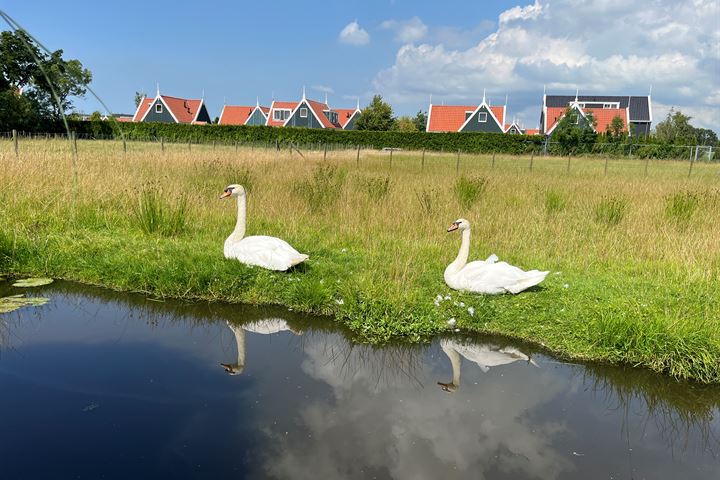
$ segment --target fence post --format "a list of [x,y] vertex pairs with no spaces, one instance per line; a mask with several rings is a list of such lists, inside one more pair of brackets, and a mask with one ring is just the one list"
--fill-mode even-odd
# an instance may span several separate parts
[[161,144],[161,152],[164,152],[164,137],[162,137],[160,138]]
[[326,159],[327,153],[327,143],[325,143],[324,146],[324,150],[323,161],[327,160]]
[[75,158],[76,157],[78,156],[77,137],[77,133],[75,132],[71,132],[72,134],[72,141]]
[[607,176],[608,167],[609,155],[606,155],[604,169],[604,176]]
[[426,149],[424,147],[422,152],[421,167],[421,171],[424,171],[425,159],[425,153]]
[[238,151],[238,141],[236,140],[234,142],[235,150],[236,154]]
[[188,151],[191,151],[191,139],[188,139]]
[[493,151],[492,160],[492,167],[494,170],[495,166],[495,151]]
[[691,158],[690,165],[688,173],[688,178],[690,178],[694,164],[697,160],[699,150],[698,146],[695,146],[695,152],[694,157]]
[[216,140],[213,140],[213,150],[215,150],[216,146]]
[[124,135],[122,140],[123,144],[123,153],[127,153],[126,137],[125,139]]
[[460,151],[458,148],[456,163],[456,174],[459,173],[460,161]]
[[360,145],[357,146],[356,163],[356,168],[359,168],[360,152]]
[[649,154],[647,158],[646,159],[645,166],[645,170],[644,174],[646,178],[648,175],[648,171],[649,161],[650,159]]
[[567,168],[567,173],[571,172],[570,171],[570,167],[571,157],[570,153],[568,153]]
[[16,128],[12,130],[12,135],[14,146],[15,154],[17,158],[19,154],[19,141],[17,132]]
[[531,173],[533,169],[534,154],[534,150],[533,151],[532,149],[531,154],[530,164],[529,169]]
[[276,151],[279,151],[280,150],[279,143],[279,138],[278,140],[276,137],[275,142]]

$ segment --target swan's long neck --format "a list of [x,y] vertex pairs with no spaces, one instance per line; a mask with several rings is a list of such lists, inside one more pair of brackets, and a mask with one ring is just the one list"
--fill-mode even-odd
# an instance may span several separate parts
[[452,384],[457,388],[461,387],[460,386],[461,358],[459,354],[456,349],[449,346],[447,347],[443,346],[443,350],[448,357],[451,362],[453,373],[453,377]]
[[446,273],[455,273],[462,269],[466,264],[469,256],[470,244],[470,230],[469,228],[462,231],[462,235],[461,246],[458,255],[454,261],[446,268]]
[[244,370],[245,362],[245,330],[240,326],[236,326],[231,324],[227,322],[228,327],[232,330],[236,341],[237,351],[237,363],[232,367],[235,367],[235,374],[240,373]]
[[240,240],[244,237],[246,228],[246,195],[239,195],[237,198],[237,220],[235,228],[231,236],[236,241]]

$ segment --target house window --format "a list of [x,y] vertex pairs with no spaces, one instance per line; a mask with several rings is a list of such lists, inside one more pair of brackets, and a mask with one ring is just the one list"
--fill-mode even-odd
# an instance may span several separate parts
[[473,113],[473,111],[465,111],[465,118],[466,122],[472,115]]
[[159,103],[155,105],[155,112],[158,113],[163,113],[163,108],[162,104]]
[[278,121],[284,121],[289,117],[290,111],[289,109],[277,109],[273,111],[273,120]]
[[308,114],[308,112],[307,108],[301,108],[300,111],[300,117],[303,118],[307,118]]
[[619,108],[619,102],[614,102],[616,103],[604,103],[603,105],[603,109],[606,109]]
[[573,122],[577,125],[579,125],[580,121],[580,115],[578,114],[576,114],[575,118],[575,122]]
[[485,112],[480,112],[478,115],[478,121],[479,123],[483,123],[487,122],[487,113]]

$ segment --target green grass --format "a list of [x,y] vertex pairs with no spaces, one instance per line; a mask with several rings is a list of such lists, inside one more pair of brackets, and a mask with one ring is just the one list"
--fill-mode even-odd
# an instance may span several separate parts
[[[361,341],[379,343],[400,338],[419,342],[450,329],[446,321],[454,316],[457,328],[503,335],[533,342],[562,357],[641,366],[673,376],[720,384],[720,239],[716,225],[720,214],[719,165],[698,165],[689,181],[685,163],[656,161],[646,178],[642,162],[613,160],[606,178],[603,159],[575,158],[570,174],[563,159],[536,157],[530,173],[527,158],[498,156],[493,169],[490,156],[463,157],[462,171],[456,175],[454,155],[427,154],[423,171],[420,154],[396,151],[391,169],[386,154],[363,151],[357,170],[355,152],[311,152],[296,154],[192,146],[193,150],[167,143],[163,154],[151,144],[132,144],[127,155],[112,142],[79,142],[77,189],[74,184],[71,158],[63,142],[25,142],[17,160],[9,144],[0,144],[0,182],[0,272],[64,278],[121,290],[188,299],[284,305],[302,311],[332,315]],[[525,269],[538,268],[552,271],[540,287],[516,296],[483,296],[459,293],[446,288],[441,273],[458,252],[459,236],[445,233],[446,226],[461,215],[473,222],[471,260],[494,254]],[[279,235],[311,259],[290,272],[281,273],[252,268],[222,258],[222,243],[235,224],[235,205],[216,197],[231,182],[253,187],[248,196],[248,234]]]

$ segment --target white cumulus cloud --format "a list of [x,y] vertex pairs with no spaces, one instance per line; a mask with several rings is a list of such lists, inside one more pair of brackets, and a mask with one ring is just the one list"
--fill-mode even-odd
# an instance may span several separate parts
[[391,20],[387,20],[381,23],[381,28],[394,31],[396,40],[406,43],[412,43],[423,39],[426,35],[428,31],[428,27],[423,22],[417,16],[405,21]]
[[339,34],[339,41],[345,44],[357,46],[360,46],[368,44],[370,40],[370,36],[367,31],[360,27],[359,23],[356,20],[346,25]]
[[[499,102],[509,92],[509,117],[522,113],[524,123],[535,125],[539,116],[543,85],[549,93],[570,94],[577,88],[583,93],[635,95],[647,95],[652,84],[653,100],[656,105],[674,105],[676,109],[693,113],[695,125],[720,130],[720,90],[717,85],[720,68],[720,30],[716,27],[720,14],[720,3],[715,0],[697,0],[681,3],[671,0],[654,0],[651,8],[645,8],[637,2],[624,0],[591,1],[587,0],[537,0],[532,3],[509,8],[498,16],[496,29],[468,47],[447,45],[434,35],[432,27],[423,34],[423,43],[417,44],[418,36],[404,40],[396,55],[394,64],[376,74],[373,86],[389,100],[410,110],[427,102],[429,96],[446,101],[479,102],[484,88]],[[392,25],[399,32],[400,22]]]

